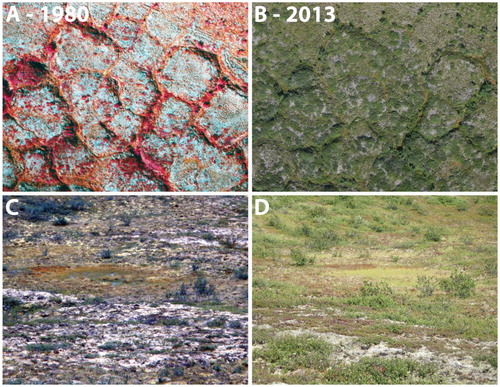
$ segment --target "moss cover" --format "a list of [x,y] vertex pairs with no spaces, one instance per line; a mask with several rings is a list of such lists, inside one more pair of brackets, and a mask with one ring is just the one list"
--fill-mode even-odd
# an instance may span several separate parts
[[[254,23],[253,60],[253,78],[254,188],[258,191],[380,191],[496,191],[497,136],[497,3],[417,4],[412,3],[334,4],[336,19],[333,23],[285,23],[288,3],[266,3],[268,14],[281,13],[281,19],[271,18],[262,23]],[[308,4],[294,4],[298,7]]]

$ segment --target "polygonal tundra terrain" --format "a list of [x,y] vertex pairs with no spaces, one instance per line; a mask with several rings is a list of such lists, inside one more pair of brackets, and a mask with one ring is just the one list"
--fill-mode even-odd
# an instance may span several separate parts
[[247,197],[68,197],[24,197],[11,207],[20,213],[15,217],[4,212],[3,318],[4,326],[3,377],[6,384],[153,384],[157,383],[194,384],[241,384],[247,382],[247,299],[248,295],[247,238]]
[[[242,3],[83,3],[67,4],[79,12],[82,7],[88,7],[89,20],[53,21],[67,3],[8,3],[3,6],[4,140],[4,189],[11,191],[220,191],[246,190],[247,177],[247,6]],[[20,20],[7,17],[13,6]]]
[[320,7],[323,17],[327,17],[325,7],[334,5],[336,18],[332,23],[315,22],[316,12],[310,22],[286,23],[288,3],[262,3],[267,7],[268,15],[281,14],[280,20],[269,16],[266,22],[254,23],[253,44],[253,139],[254,187],[260,191],[495,191],[497,186],[497,3],[383,3],[301,4],[296,7]]

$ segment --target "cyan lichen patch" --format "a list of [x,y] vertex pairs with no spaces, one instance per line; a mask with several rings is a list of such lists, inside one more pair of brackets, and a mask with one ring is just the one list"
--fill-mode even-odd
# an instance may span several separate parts
[[80,181],[88,180],[89,175],[93,170],[95,166],[95,160],[93,156],[83,144],[73,144],[69,141],[67,141],[58,144],[54,150],[53,157],[54,166],[57,170],[61,180],[65,183],[79,182],[83,185]]
[[[165,50],[159,42],[146,32],[139,32],[135,40],[135,42],[130,49],[124,52],[121,57],[121,61],[135,65],[135,68],[142,69],[154,68],[164,61],[163,60],[165,54]],[[116,66],[112,69],[115,70]]]
[[48,146],[68,128],[72,126],[70,117],[65,115],[67,106],[63,100],[57,95],[57,91],[51,87],[47,86],[34,90],[28,87],[20,89],[14,96],[11,107],[14,115],[18,120],[9,120],[4,123],[4,140],[7,145],[11,145],[19,149],[30,149],[38,147]]
[[168,60],[167,64],[160,74],[160,81],[164,87],[177,97],[190,101],[200,99],[213,85],[219,72],[211,61],[191,51],[185,50],[179,50]]
[[7,147],[11,148],[15,148],[23,151],[35,147],[33,143],[33,137],[32,133],[28,130],[23,130],[14,120],[10,120],[4,123],[3,128],[4,131],[3,136],[3,140]]
[[91,153],[98,157],[104,156],[108,156],[116,153],[126,147],[126,145],[124,142],[120,147],[120,144],[115,138],[116,135],[110,130],[109,130],[102,124],[98,124],[90,126],[84,126],[82,133],[84,137],[84,140],[88,147]]
[[96,41],[79,29],[71,27],[64,29],[56,36],[53,42],[58,49],[55,54],[54,59],[53,68],[56,75],[60,75],[71,74],[81,70],[89,70],[104,71],[111,67],[113,63],[117,58],[117,54],[111,45],[111,40],[104,42]]
[[155,126],[157,134],[161,137],[166,138],[180,134],[188,127],[192,112],[190,106],[183,102],[173,98],[170,98],[163,103]]
[[[7,65],[18,58],[26,55],[41,56],[45,55],[45,48],[44,44],[50,37],[45,28],[33,28],[33,21],[27,18],[25,18],[19,22],[11,23],[10,29],[10,33],[3,35],[3,66]],[[47,5],[50,9],[52,4],[36,3],[17,3],[19,13],[25,14],[30,13],[34,14],[36,13],[40,14],[42,6]],[[6,18],[8,9],[4,7],[3,12],[3,21]]]
[[124,49],[128,49],[132,47],[136,38],[138,33],[138,28],[139,26],[137,22],[126,19],[122,19],[116,18],[109,24],[108,29],[110,35],[117,43],[120,47]]
[[49,86],[44,86],[36,89],[20,89],[14,96],[12,106],[14,110],[23,112],[36,110],[36,113],[41,116],[60,116],[64,111],[64,102],[57,94],[55,89]]
[[[171,181],[176,181],[175,190],[184,191],[190,191],[197,183],[202,191],[208,191],[214,181],[219,181],[221,185],[221,190],[228,190],[231,186],[241,184],[241,173],[245,167],[238,162],[242,157],[241,153],[229,152],[211,147],[207,140],[200,140],[191,127],[179,136],[175,136],[164,139],[152,134],[147,136],[143,142],[142,157],[156,170],[159,175],[169,175]],[[156,153],[155,149],[164,150]],[[215,159],[221,162],[215,163]]]
[[130,143],[134,141],[136,137],[136,135],[140,130],[143,120],[143,118],[133,113],[126,109],[122,109],[120,112],[111,117],[111,118],[107,123],[107,127],[118,137],[126,143]]
[[[207,141],[201,140],[196,136],[188,136],[181,138],[172,138],[169,143],[176,145],[176,149],[184,149],[186,153],[182,154],[177,153],[173,155],[172,165],[170,169],[172,180],[177,182],[177,190],[186,191],[191,191],[197,184],[202,191],[208,191],[215,181],[218,181],[221,185],[222,190],[227,190],[231,187],[242,183],[241,174],[244,169],[243,165],[233,162],[240,156],[227,154],[223,151],[209,146]],[[220,159],[219,163],[213,162]]]
[[29,152],[24,153],[22,161],[24,170],[26,174],[30,177],[30,181],[36,184],[40,184],[57,185],[58,181],[56,176],[51,167],[49,156],[46,152],[39,150],[27,151]]
[[231,89],[225,89],[223,92],[219,93],[210,101],[210,105],[199,120],[200,126],[205,129],[214,142],[221,147],[227,147],[239,142],[241,134],[246,132],[246,128],[248,124],[246,112],[247,110],[247,100],[245,96]]
[[[86,21],[69,22],[65,20],[53,22],[53,7],[66,7],[68,3],[7,3],[3,5],[4,143],[4,190],[153,191],[239,191],[247,189],[247,41],[248,11],[246,3],[89,3],[80,2],[70,4],[76,8],[88,7],[90,18]],[[21,21],[6,20],[11,7],[16,7]],[[48,6],[48,20],[44,22],[42,6]]]
[[151,34],[155,36],[163,42],[166,46],[170,46],[181,32],[181,28],[175,24],[177,23],[171,23],[169,15],[163,12],[159,8],[149,13],[147,17],[146,22],[147,27]]
[[117,13],[128,20],[131,19],[141,22],[150,12],[149,4],[145,3],[141,3],[137,5],[128,3],[121,3],[118,5],[118,9]]
[[118,91],[120,100],[122,104],[134,113],[142,116],[146,116],[157,99],[160,95],[154,84],[154,80],[150,77],[146,71],[132,65],[127,62],[121,60],[113,67],[111,76],[115,79],[119,79],[123,80]]
[[[494,3],[428,3],[341,3],[337,4],[299,3],[292,5],[314,7],[335,6],[336,20],[331,23],[311,21],[304,23],[285,23],[289,4],[261,3],[268,9],[266,22],[254,22],[253,63],[253,151],[254,189],[261,191],[492,191],[497,187],[497,7]],[[268,15],[281,14],[280,20]]]
[[107,21],[115,12],[115,5],[112,3],[101,3],[94,2],[90,3],[85,3],[89,10],[92,16],[92,20],[94,25],[102,28]]

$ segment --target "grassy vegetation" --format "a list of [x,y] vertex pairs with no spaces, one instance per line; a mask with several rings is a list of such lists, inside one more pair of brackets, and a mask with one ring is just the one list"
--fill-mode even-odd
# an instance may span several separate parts
[[347,367],[340,365],[335,366],[329,369],[325,375],[325,383],[336,384],[436,384],[442,382],[442,378],[436,375],[437,367],[434,365],[424,364],[414,361],[406,359],[373,359],[365,358],[360,361]]
[[328,363],[328,358],[333,350],[333,346],[325,341],[312,335],[280,335],[271,340],[264,349],[255,349],[255,355],[266,360],[273,368],[278,367],[286,371],[292,371],[302,367],[323,369],[327,367]]
[[[310,383],[314,377],[314,383],[331,384],[347,384],[351,385],[364,384],[434,384],[442,382],[442,378],[436,374],[437,369],[436,365],[423,364],[407,359],[381,359],[363,358],[358,362],[348,365],[337,363],[331,365],[328,358],[335,348],[325,341],[310,335],[301,335],[297,336],[286,335],[271,339],[265,350],[257,350],[256,356],[266,360],[271,366],[271,372],[279,367],[280,371],[292,371],[284,376],[282,380],[286,383],[295,384]],[[314,374],[292,372],[301,369],[320,371],[324,372]],[[257,383],[262,382],[258,376]]]
[[[253,238],[253,271],[254,343],[257,347],[254,355],[255,382],[380,384],[433,383],[442,382],[432,367],[405,359],[389,359],[375,364],[372,360],[360,360],[348,366],[331,361],[308,361],[309,356],[329,359],[323,350],[303,350],[307,343],[287,334],[291,327],[315,333],[334,333],[355,337],[368,345],[383,341],[391,346],[412,350],[424,346],[439,353],[453,353],[446,340],[456,340],[456,350],[466,351],[475,359],[496,367],[496,347],[486,352],[473,342],[497,341],[497,205],[495,197],[456,197],[442,196],[420,197],[374,197],[362,196],[300,197],[277,196],[264,198],[271,204],[268,215],[254,217]],[[258,329],[259,324],[270,324],[274,329]]]

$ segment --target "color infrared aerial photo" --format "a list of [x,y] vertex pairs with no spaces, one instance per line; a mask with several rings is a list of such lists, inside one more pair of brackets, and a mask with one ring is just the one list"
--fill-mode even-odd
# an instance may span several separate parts
[[247,197],[182,197],[128,196],[42,197],[22,196],[11,208],[20,213],[15,217],[4,212],[3,257],[3,383],[11,384],[245,384],[247,380],[248,314]]
[[247,18],[248,9],[245,3],[155,3],[9,3],[3,5],[3,109],[4,145],[3,157],[4,191],[241,191],[247,189]]
[[[254,190],[263,191],[495,191],[497,182],[497,3],[343,3],[331,4],[305,3],[295,4],[301,12],[294,18],[310,16],[309,22],[285,22],[292,13],[286,9],[291,4],[261,3],[267,10],[267,21],[253,23],[253,152]],[[328,15],[328,6],[334,6],[335,21]],[[321,22],[316,22],[315,7],[320,9]],[[278,19],[271,15],[283,15]]]

